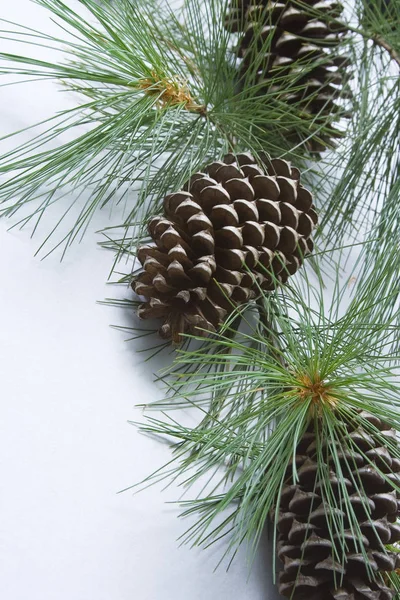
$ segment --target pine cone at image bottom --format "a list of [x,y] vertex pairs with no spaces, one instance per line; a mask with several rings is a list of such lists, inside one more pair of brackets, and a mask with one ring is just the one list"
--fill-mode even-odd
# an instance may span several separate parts
[[[392,572],[400,567],[400,556],[387,547],[400,540],[400,526],[397,521],[399,514],[399,496],[387,480],[398,486],[400,482],[400,460],[392,456],[383,443],[358,426],[346,424],[349,439],[355,443],[351,450],[338,452],[342,473],[337,474],[332,458],[328,460],[330,485],[336,497],[336,503],[322,502],[321,483],[317,475],[316,436],[312,425],[308,428],[297,449],[296,463],[299,479],[298,483],[285,485],[282,492],[278,517],[278,536],[277,551],[283,567],[279,575],[279,592],[283,596],[298,600],[391,600],[395,593],[388,586],[387,572]],[[333,558],[332,532],[334,540],[336,535],[333,531],[333,519],[344,521],[346,547],[344,561]],[[377,428],[385,439],[395,442],[396,433],[375,417],[362,411],[361,416]],[[360,532],[351,531],[348,515],[348,506],[342,498],[340,483],[345,484]],[[364,552],[356,541],[356,536],[361,542]]]
[[272,290],[299,269],[306,255],[312,251],[313,243],[310,236],[317,222],[317,216],[312,203],[312,195],[300,182],[300,171],[282,159],[264,159],[259,165],[249,153],[229,154],[222,160],[211,164],[202,172],[195,173],[183,189],[167,196],[164,201],[164,215],[152,218],[147,228],[154,243],[139,247],[137,255],[144,270],[132,281],[134,292],[145,299],[137,311],[140,318],[159,318],[164,321],[159,331],[161,337],[180,343],[183,333],[202,335],[214,332],[235,307],[255,298],[260,290]]

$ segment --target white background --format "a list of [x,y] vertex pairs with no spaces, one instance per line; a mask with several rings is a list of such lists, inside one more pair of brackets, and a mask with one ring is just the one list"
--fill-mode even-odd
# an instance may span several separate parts
[[[163,492],[158,486],[136,495],[117,492],[143,478],[171,458],[167,446],[139,435],[126,421],[141,419],[135,404],[153,401],[162,393],[153,382],[153,373],[158,367],[157,360],[148,365],[132,344],[124,342],[125,334],[109,328],[110,323],[129,324],[132,315],[95,303],[116,293],[105,285],[112,262],[112,255],[96,246],[95,229],[105,225],[106,214],[99,216],[82,244],[74,246],[61,264],[56,254],[43,261],[33,256],[44,233],[48,231],[58,214],[54,212],[44,223],[37,237],[30,239],[30,229],[6,231],[12,223],[0,221],[0,597],[5,600],[266,600],[279,598],[272,582],[268,540],[264,540],[251,573],[243,549],[229,571],[213,570],[224,548],[206,552],[178,546],[177,539],[190,523],[177,520],[177,510],[164,502],[178,499],[180,492],[173,486]],[[46,117],[72,101],[50,83],[0,88],[1,136]],[[56,31],[44,11],[28,0],[1,0],[0,16],[34,28]],[[15,45],[2,45],[1,51],[15,51]]]

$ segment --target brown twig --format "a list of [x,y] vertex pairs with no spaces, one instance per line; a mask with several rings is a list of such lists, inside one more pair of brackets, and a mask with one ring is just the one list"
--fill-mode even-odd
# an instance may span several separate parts
[[375,45],[380,47],[388,52],[391,59],[395,61],[400,67],[400,55],[394,47],[383,37],[379,34],[370,33],[343,23],[339,21],[335,21],[343,28],[343,31],[346,31],[356,33],[362,36],[364,39],[371,40]]
[[400,55],[382,36],[378,35],[374,35],[371,39],[377,45],[381,47],[387,51],[392,59],[393,60],[400,66]]

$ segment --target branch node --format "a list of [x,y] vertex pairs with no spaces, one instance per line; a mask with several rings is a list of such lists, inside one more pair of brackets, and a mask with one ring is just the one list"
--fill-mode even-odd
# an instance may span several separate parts
[[191,94],[186,80],[179,76],[175,76],[170,78],[166,77],[161,77],[153,70],[150,77],[140,79],[138,83],[138,87],[150,96],[158,96],[157,103],[160,108],[170,107],[179,105],[183,105],[185,109],[191,112],[196,112],[202,116],[206,116],[206,106],[197,104]]

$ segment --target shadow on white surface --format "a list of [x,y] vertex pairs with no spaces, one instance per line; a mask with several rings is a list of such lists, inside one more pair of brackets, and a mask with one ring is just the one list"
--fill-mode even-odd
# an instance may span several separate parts
[[95,303],[109,293],[104,282],[113,255],[96,247],[94,236],[89,234],[82,244],[74,247],[61,265],[55,255],[42,262],[32,257],[38,242],[29,239],[28,232],[7,233],[4,220],[0,225],[0,251],[1,303],[0,350],[2,414],[0,429],[1,460],[0,589],[2,597],[8,600],[54,600],[126,600],[136,598],[143,600],[206,600],[216,598],[256,600],[278,598],[271,581],[268,543],[264,541],[248,582],[248,568],[244,551],[240,552],[229,573],[220,568],[215,574],[212,570],[220,557],[218,553],[179,548],[176,540],[188,524],[176,519],[177,511],[163,502],[178,499],[180,492],[172,487],[162,494],[157,486],[134,496],[129,492],[117,494],[118,490],[138,481],[170,458],[168,447],[138,434],[126,421],[140,417],[134,407],[137,402],[151,402],[160,393],[132,345],[123,343],[124,335],[109,328],[109,323],[120,320],[118,310]]

